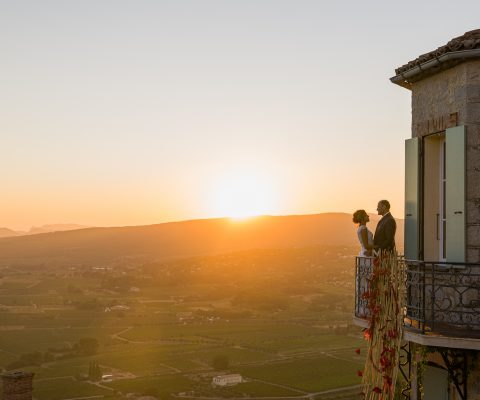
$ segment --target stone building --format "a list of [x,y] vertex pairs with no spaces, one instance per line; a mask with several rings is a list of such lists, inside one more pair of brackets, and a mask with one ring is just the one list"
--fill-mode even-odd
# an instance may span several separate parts
[[32,400],[33,382],[33,378],[34,374],[29,372],[18,371],[6,373],[2,375],[3,387],[3,400]]
[[230,386],[235,385],[239,383],[242,383],[243,379],[241,374],[227,374],[229,375],[225,375],[215,376],[212,380],[212,384],[215,386]]
[[[480,116],[480,29],[466,33],[398,68],[391,82],[412,91],[412,133],[405,145],[405,238],[406,306],[404,322],[404,334],[405,344],[402,348],[401,371],[403,378],[403,399],[416,399],[439,400],[480,399]],[[362,308],[361,284],[357,283],[356,323],[364,326],[360,312]],[[364,282],[368,271],[357,262],[357,282]]]

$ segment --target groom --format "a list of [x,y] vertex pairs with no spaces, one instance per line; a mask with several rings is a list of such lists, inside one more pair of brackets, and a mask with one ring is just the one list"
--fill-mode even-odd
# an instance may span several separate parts
[[385,251],[383,250],[392,251],[395,249],[395,243],[394,238],[396,230],[396,223],[393,217],[390,212],[390,203],[386,200],[380,200],[378,203],[377,210],[378,214],[382,216],[376,228],[374,238],[374,249],[378,251]]

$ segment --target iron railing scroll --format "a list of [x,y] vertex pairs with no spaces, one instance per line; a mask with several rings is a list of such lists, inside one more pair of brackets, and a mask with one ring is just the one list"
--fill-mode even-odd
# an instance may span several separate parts
[[407,270],[407,309],[405,321],[405,325],[422,333],[431,332],[454,337],[480,337],[480,264],[464,263],[430,262],[406,260]]
[[[467,337],[480,338],[480,264],[464,263],[431,262],[399,259],[399,267],[406,267],[406,305],[404,323],[406,327],[424,334],[433,333],[455,337]],[[368,299],[363,294],[367,292],[373,269],[373,257],[356,257],[356,275],[355,316],[358,318],[369,319]]]
[[364,296],[368,291],[369,286],[369,282],[371,278],[373,270],[373,257],[356,257],[356,282],[355,305],[355,317],[367,319],[370,315],[370,312],[368,308],[368,299]]

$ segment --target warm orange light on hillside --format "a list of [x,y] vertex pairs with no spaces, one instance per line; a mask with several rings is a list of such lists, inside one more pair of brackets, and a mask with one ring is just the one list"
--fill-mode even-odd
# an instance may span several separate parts
[[276,199],[275,192],[271,181],[254,173],[240,172],[229,175],[224,175],[216,184],[212,191],[211,207],[213,215],[225,216],[237,219],[243,219],[264,214],[271,214],[275,211]]

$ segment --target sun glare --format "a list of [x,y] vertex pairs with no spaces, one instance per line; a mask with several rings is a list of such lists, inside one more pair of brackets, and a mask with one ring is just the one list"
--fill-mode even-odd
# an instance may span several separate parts
[[265,178],[253,173],[237,173],[225,176],[214,186],[212,202],[213,212],[216,215],[229,217],[233,219],[240,220],[264,214],[270,214],[274,211],[275,195],[273,188],[272,182]]

